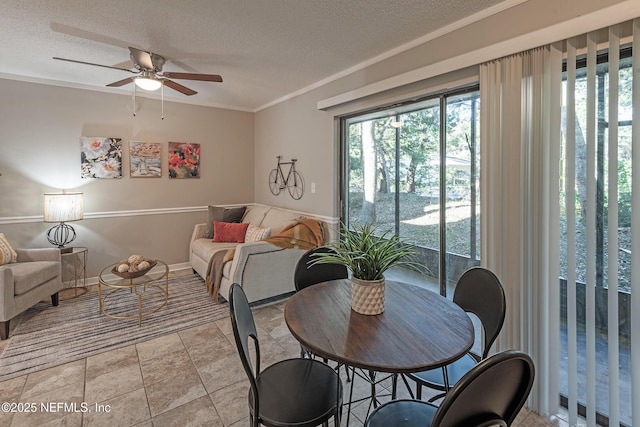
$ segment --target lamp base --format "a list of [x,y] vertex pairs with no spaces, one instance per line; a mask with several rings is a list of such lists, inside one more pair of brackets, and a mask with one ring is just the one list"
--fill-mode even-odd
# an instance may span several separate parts
[[59,223],[61,224],[55,226],[48,230],[47,234],[47,238],[50,243],[54,245],[59,247],[62,251],[65,245],[73,241],[76,237],[76,233],[73,227],[63,222]]
[[62,246],[64,247],[59,247],[60,253],[63,254],[69,253],[73,252],[73,247],[66,247]]

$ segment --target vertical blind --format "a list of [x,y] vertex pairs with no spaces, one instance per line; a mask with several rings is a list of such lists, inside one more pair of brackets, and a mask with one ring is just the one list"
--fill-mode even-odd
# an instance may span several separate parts
[[[608,57],[609,67],[609,98],[608,115],[609,119],[608,134],[608,168],[610,172],[608,192],[608,235],[609,239],[608,254],[608,303],[607,308],[608,336],[609,342],[607,362],[609,366],[609,402],[618,402],[620,397],[619,388],[619,369],[610,369],[619,365],[618,293],[618,235],[618,182],[617,178],[618,148],[618,104],[619,98],[618,94],[619,72],[620,27],[616,25],[609,28],[609,53]],[[619,405],[610,405],[608,414],[610,425],[619,425],[620,419]]]
[[[632,188],[636,190],[632,198],[631,253],[631,308],[630,312],[631,320],[631,371],[632,375],[631,382],[632,387],[631,394],[631,405],[634,409],[632,421],[632,425],[640,425],[640,330],[639,321],[633,316],[640,316],[640,190],[640,141],[640,55],[633,55],[633,81],[632,100],[633,104],[632,123],[632,168],[635,172],[632,178]],[[633,24],[633,47],[640,48],[640,19],[634,19]]]
[[[636,189],[639,176],[636,157],[638,153],[637,113],[640,108],[638,100],[638,66],[631,66],[633,87],[630,103],[621,103],[621,95],[626,96],[628,87],[621,83],[620,40],[633,51],[638,36],[638,20],[626,23],[566,40],[566,70],[564,148],[564,178],[563,182],[566,231],[563,237],[566,241],[566,341],[561,344],[566,347],[566,397],[570,425],[578,425],[578,414],[585,416],[589,427],[598,424],[619,425],[640,425],[640,413],[632,408],[640,408],[639,379],[632,373],[640,371],[640,362],[637,358],[639,341],[634,338],[640,327],[634,327],[634,307],[640,295],[638,284],[638,250],[633,251],[638,242],[638,194],[631,201],[631,251],[618,239],[622,225],[619,221],[620,210],[624,209],[619,186],[624,172],[620,165],[622,140],[619,127],[625,122],[623,109],[632,109],[631,149],[633,153],[631,187]],[[579,224],[580,215],[576,210],[581,175],[585,176],[586,203],[583,207],[583,224]],[[631,272],[622,272],[619,255],[624,250],[630,256]],[[629,287],[623,290],[618,283],[623,275],[630,275]],[[580,144],[586,154],[586,168],[580,161]],[[577,238],[584,238],[584,255],[580,253]],[[576,66],[578,62],[586,63],[586,69],[579,73]],[[619,325],[629,325],[629,336],[625,336]],[[585,99],[579,100],[577,94],[587,95]],[[631,366],[624,360],[630,354]],[[625,301],[630,301],[629,310],[625,309]],[[578,277],[584,267],[584,279]],[[631,58],[637,64],[637,54]],[[632,390],[625,389],[629,382]]]
[[[556,415],[560,400],[567,408],[570,426],[578,425],[578,416],[586,417],[587,425],[640,425],[640,323],[634,316],[640,316],[640,191],[627,191],[640,188],[640,53],[622,61],[619,53],[640,46],[640,18],[481,65],[480,78],[482,148],[481,159],[482,210],[483,232],[481,260],[502,279],[510,308],[496,349],[519,348],[533,355],[538,375],[528,406],[543,414]],[[620,230],[629,231],[624,239],[619,239]]]

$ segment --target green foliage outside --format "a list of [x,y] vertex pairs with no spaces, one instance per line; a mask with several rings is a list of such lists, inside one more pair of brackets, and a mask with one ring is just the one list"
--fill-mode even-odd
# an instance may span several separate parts
[[[440,197],[440,140],[441,124],[439,99],[426,102],[413,110],[371,119],[350,122],[348,127],[349,145],[349,189],[348,216],[350,226],[374,224],[385,230],[396,230],[396,210],[399,214],[398,233],[403,242],[439,251]],[[446,164],[445,173],[447,240],[447,252],[471,257],[470,251],[474,250],[474,258],[479,258],[479,199],[475,199],[476,211],[472,218],[472,188],[471,163],[474,159],[472,151],[479,148],[473,143],[479,139],[479,104],[477,91],[446,99]],[[367,146],[375,151],[375,171],[373,181],[366,182],[365,172]],[[474,244],[471,244],[472,228],[476,230]],[[367,199],[367,186],[374,196]],[[396,194],[399,199],[399,208],[396,209]],[[477,186],[478,172],[473,183]]]

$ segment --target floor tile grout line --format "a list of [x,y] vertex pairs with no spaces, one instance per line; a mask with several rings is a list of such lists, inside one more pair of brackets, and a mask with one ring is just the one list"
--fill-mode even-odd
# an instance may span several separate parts
[[142,362],[140,356],[139,350],[137,344],[133,344],[136,351],[136,355],[138,366],[139,371],[140,369],[141,380],[142,378],[142,384],[145,395],[145,400],[147,405],[147,409],[149,416],[149,421],[153,426],[153,417],[151,413],[151,404],[149,400],[149,396],[147,392],[147,387],[145,383],[145,378],[142,366]]

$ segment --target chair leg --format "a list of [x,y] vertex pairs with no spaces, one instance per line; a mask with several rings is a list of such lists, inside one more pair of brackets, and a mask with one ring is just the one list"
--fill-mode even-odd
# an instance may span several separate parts
[[397,397],[397,384],[399,375],[402,375],[393,373],[391,377],[392,379],[392,387],[391,400],[395,400]]
[[442,368],[444,383],[444,388],[445,388],[444,392],[435,396],[434,396],[427,401],[430,403],[432,403],[446,395],[450,389],[450,387],[448,375],[448,371],[445,366]]
[[411,388],[405,375],[404,374],[400,374],[400,375],[407,390],[410,395],[411,399],[415,399],[416,398]]
[[5,340],[9,337],[9,332],[10,320],[6,320],[8,321],[4,321],[0,322],[0,340]]
[[58,306],[59,304],[59,293],[57,292],[51,295],[52,306]]
[[442,393],[435,396],[434,396],[428,400],[428,403],[432,403],[441,398],[445,397],[446,395],[446,393]]
[[[352,373],[353,380],[351,381],[349,397],[347,412],[346,424],[347,426],[349,425],[351,410],[353,399],[353,394],[355,379],[355,368],[353,368]],[[346,364],[345,367],[348,370],[349,367]]]

